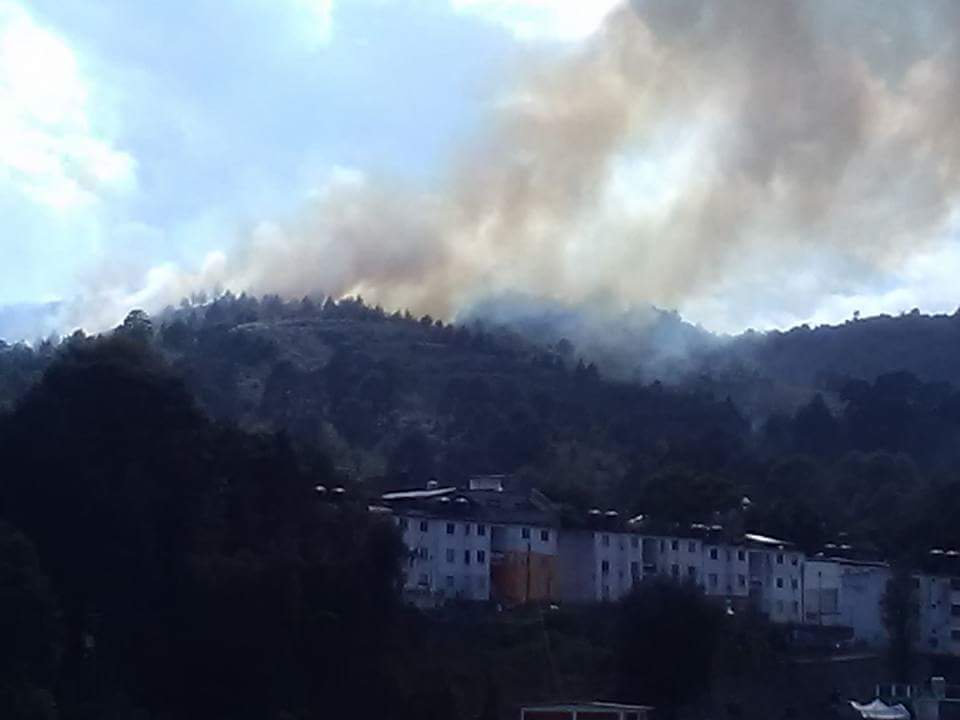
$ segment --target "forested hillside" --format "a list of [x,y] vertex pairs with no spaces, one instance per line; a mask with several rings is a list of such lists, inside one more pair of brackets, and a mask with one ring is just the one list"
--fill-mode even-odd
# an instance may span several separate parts
[[[419,485],[431,476],[457,483],[473,472],[511,472],[528,479],[559,501],[571,523],[597,507],[644,514],[661,523],[717,522],[794,539],[808,551],[839,541],[864,554],[921,562],[931,547],[960,548],[960,394],[947,382],[930,382],[903,370],[858,379],[832,369],[792,378],[806,389],[804,399],[761,416],[726,395],[724,382],[705,375],[674,383],[611,379],[569,339],[537,344],[516,331],[489,324],[454,325],[368,307],[361,300],[287,302],[227,295],[211,303],[187,304],[153,319],[138,311],[106,337],[72,336],[60,342],[6,346],[0,353],[0,617],[18,619],[0,627],[0,712],[15,718],[307,718],[349,707],[359,694],[368,709],[408,707],[412,717],[497,717],[523,698],[553,697],[559,686],[587,694],[627,692],[663,647],[617,646],[644,613],[660,613],[659,588],[601,620],[578,615],[490,617],[457,613],[429,621],[400,607],[396,581],[398,537],[366,509],[368,497],[385,485]],[[703,697],[711,683],[741,687],[756,702],[758,689],[747,681],[762,665],[789,692],[790,669],[778,667],[778,641],[761,621],[709,619],[705,646],[688,646],[673,659],[683,667],[695,660],[701,680],[658,700],[676,706]],[[785,342],[816,342],[824,331],[837,348],[845,329],[789,333]],[[895,321],[939,328],[952,320],[909,317]],[[747,376],[760,392],[779,381]],[[730,652],[737,662],[713,664]],[[544,646],[554,653],[547,673]],[[687,622],[673,615],[655,622]],[[503,668],[480,678],[483,667]]]
[[[283,432],[298,449],[325,453],[343,476],[368,488],[417,484],[432,476],[455,482],[477,472],[513,472],[529,479],[577,513],[592,507],[611,507],[673,521],[699,521],[727,513],[749,496],[753,528],[792,537],[811,549],[842,534],[885,553],[960,545],[960,537],[951,522],[960,456],[960,396],[951,384],[924,379],[948,374],[950,353],[956,318],[917,316],[857,320],[840,327],[743,337],[701,348],[702,368],[675,375],[671,381],[628,379],[604,371],[604,359],[566,337],[546,341],[547,327],[475,321],[456,325],[366,306],[361,299],[288,301],[226,294],[212,302],[186,303],[155,318],[133,311],[115,334],[154,348],[210,417],[256,432]],[[88,341],[80,333],[60,343],[7,347],[0,355],[0,392],[9,405],[24,394],[51,360]],[[666,337],[679,317],[659,317],[659,337]]]

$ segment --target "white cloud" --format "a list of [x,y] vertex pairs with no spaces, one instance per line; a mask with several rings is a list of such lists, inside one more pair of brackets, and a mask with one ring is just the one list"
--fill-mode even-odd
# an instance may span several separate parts
[[547,39],[574,41],[583,39],[596,31],[610,12],[623,0],[451,0],[452,8],[458,12],[471,13],[488,21],[503,25],[513,34],[522,40]]
[[306,16],[307,22],[304,28],[306,37],[309,43],[314,46],[323,46],[330,42],[332,35],[333,28],[334,0],[293,0],[294,6]]
[[98,136],[94,127],[89,89],[70,47],[55,34],[42,27],[20,6],[12,2],[0,0],[0,183],[35,204],[54,210],[65,210],[94,204],[102,192],[130,190],[136,183],[136,163],[132,156],[115,148],[108,140]]

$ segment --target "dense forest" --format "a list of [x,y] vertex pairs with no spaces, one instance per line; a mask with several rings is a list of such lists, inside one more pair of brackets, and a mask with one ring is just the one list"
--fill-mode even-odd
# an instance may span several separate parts
[[[703,521],[741,507],[744,496],[752,501],[747,519],[754,529],[793,538],[811,551],[841,536],[863,548],[888,555],[960,546],[960,532],[953,527],[960,459],[960,392],[949,382],[951,367],[960,367],[960,345],[955,339],[960,317],[909,315],[858,320],[837,327],[743,336],[713,345],[698,372],[661,380],[626,379],[604,369],[604,355],[593,356],[566,337],[548,338],[546,327],[575,331],[570,318],[541,314],[541,324],[497,322],[454,324],[366,305],[361,298],[287,300],[226,294],[212,301],[197,297],[154,318],[133,311],[114,334],[149,346],[212,419],[256,433],[283,432],[299,451],[324,453],[342,475],[361,485],[419,485],[432,476],[458,483],[473,472],[511,472],[529,478],[575,513],[598,507],[641,513],[669,522]],[[86,338],[80,333],[62,341],[4,347],[0,354],[0,401],[13,407],[57,356]],[[662,314],[656,324],[659,338],[680,319]]]
[[[419,485],[431,476],[457,482],[474,472],[510,472],[534,481],[575,517],[593,507],[612,507],[675,524],[712,519],[794,539],[809,551],[841,538],[867,554],[917,560],[932,547],[959,548],[960,395],[944,377],[897,368],[900,349],[872,376],[835,363],[793,375],[774,364],[743,381],[772,400],[765,415],[743,406],[728,392],[729,380],[704,372],[683,380],[623,379],[567,337],[537,341],[502,323],[453,324],[370,307],[360,299],[288,301],[227,295],[212,301],[187,302],[154,318],[136,310],[111,334],[0,347],[0,716],[32,718],[299,718],[333,716],[362,706],[361,716],[460,718],[506,716],[520,699],[603,694],[675,707],[722,695],[734,704],[761,669],[768,689],[791,684],[777,658],[782,640],[758,618],[720,618],[693,590],[651,583],[620,609],[594,617],[538,609],[504,618],[465,609],[427,618],[399,603],[396,564],[402,550],[392,525],[367,511],[367,497],[384,486]],[[821,331],[798,331],[791,357],[830,357],[847,331],[858,346],[872,319],[830,330],[820,352]],[[692,633],[675,658],[640,629],[652,625]],[[885,334],[892,323],[949,329],[955,319],[905,317],[875,322]],[[666,682],[677,667],[686,669],[682,688]],[[949,343],[923,340],[916,356]],[[827,704],[826,690],[807,699]],[[768,338],[771,348],[793,334]],[[345,491],[317,493],[317,485]]]

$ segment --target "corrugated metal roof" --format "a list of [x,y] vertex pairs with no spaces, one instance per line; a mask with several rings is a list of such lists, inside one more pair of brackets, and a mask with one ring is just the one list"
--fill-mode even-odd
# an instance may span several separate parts
[[401,491],[386,493],[380,497],[385,501],[408,500],[429,499],[449,495],[458,491],[455,487]]

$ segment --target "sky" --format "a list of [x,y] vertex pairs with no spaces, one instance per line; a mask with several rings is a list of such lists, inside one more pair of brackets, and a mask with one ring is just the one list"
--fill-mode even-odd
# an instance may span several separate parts
[[[491,220],[490,200],[462,190],[449,202],[449,183],[502,183],[514,176],[513,159],[538,142],[537,124],[516,121],[515,104],[553,98],[553,87],[591,94],[589,74],[575,85],[549,80],[584,66],[619,3],[608,0],[119,0],[0,0],[0,305],[58,300],[75,308],[66,321],[96,331],[119,321],[133,305],[153,311],[189,292],[228,285],[235,291],[362,291],[377,298],[453,315],[495,276],[505,278],[497,291],[550,292],[552,281],[536,260],[555,252],[522,230],[514,268],[501,240],[484,247],[490,262],[459,252],[436,273],[387,240],[358,238],[356,219],[327,220],[334,213],[378,213],[387,220],[363,225],[385,236],[397,228],[397,244],[426,242],[433,253],[449,243],[421,240],[441,233],[464,237],[464,208],[487,208],[470,232],[478,236]],[[608,292],[621,306],[648,301],[677,308],[686,318],[722,332],[844,320],[858,312],[955,311],[960,254],[954,231],[953,194],[943,192],[934,222],[881,253],[836,241],[765,244],[757,240],[759,227],[787,236],[781,217],[749,217],[749,232],[705,263],[731,270],[711,273],[696,267],[697,283],[658,283],[658,276],[691,274],[689,262],[674,262],[679,250],[619,248],[636,237],[617,228],[596,245],[564,240],[557,284],[559,298],[577,302]],[[643,143],[613,139],[598,161],[569,169],[580,196],[591,183],[605,187],[586,223],[581,207],[574,217],[542,203],[521,217],[525,228],[544,217],[588,235],[610,227],[613,216],[675,213],[699,186],[700,161],[713,153],[722,167],[733,145],[712,140],[732,101],[719,98],[716,111],[677,92],[687,80],[678,74],[677,85],[655,96],[678,109],[642,127]],[[892,123],[869,137],[885,153],[884,137],[911,123],[907,91],[881,88],[897,72],[920,74],[925,55],[910,46],[899,61],[895,36],[863,50],[871,75],[863,82]],[[643,9],[629,42],[644,46],[648,62],[688,62],[690,74],[705,71],[684,54],[697,26],[674,32],[671,22]],[[934,202],[923,189],[939,172],[920,165],[897,184],[896,201]],[[548,164],[552,183],[564,186],[567,164],[556,162],[557,147],[530,149],[528,165]],[[757,203],[775,202],[798,176],[787,173],[783,182],[747,186]],[[849,183],[837,186],[854,205],[884,202],[887,195]],[[427,216],[437,204],[444,219],[425,229],[402,215],[406,206],[419,206]],[[406,274],[369,270],[369,257],[382,251]],[[438,283],[471,285],[470,292],[412,292],[411,286]],[[861,177],[876,170],[875,154],[857,152],[850,161]],[[851,219],[830,214],[823,236],[849,231]],[[688,224],[660,224],[666,238],[692,231]],[[250,249],[272,244],[295,249],[262,257]],[[732,89],[744,80],[719,68],[716,77]],[[865,221],[871,230],[890,226],[879,211]],[[357,186],[377,188],[376,202],[357,198]],[[311,233],[337,238],[300,250]],[[492,151],[510,159],[483,161],[490,135]],[[604,112],[620,112],[622,104],[602,98]],[[614,90],[647,96],[640,83]],[[829,18],[831,29],[850,27],[848,20]],[[302,267],[294,279],[283,269],[280,265]],[[919,18],[911,41],[926,33]],[[632,122],[639,105],[624,107]],[[913,141],[897,135],[896,148]],[[352,242],[370,252],[345,249]]]

